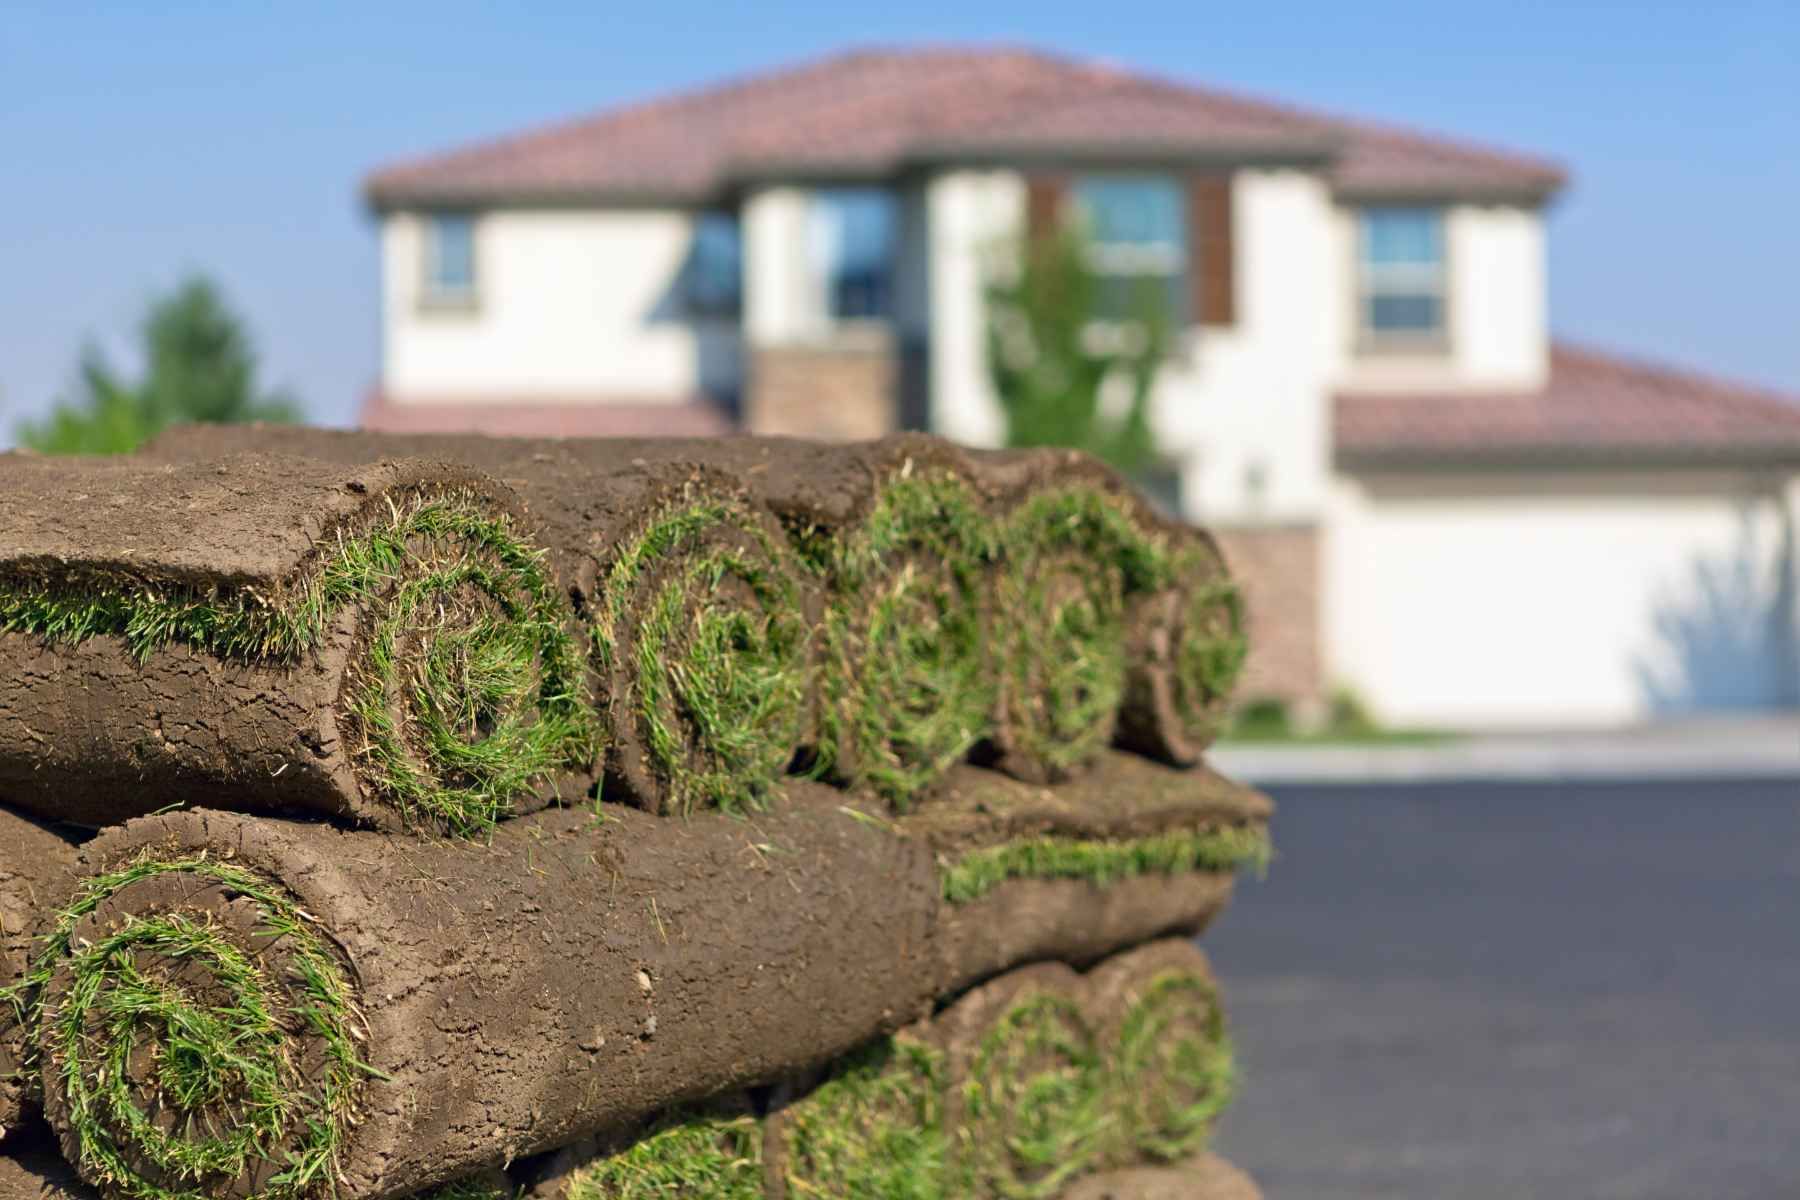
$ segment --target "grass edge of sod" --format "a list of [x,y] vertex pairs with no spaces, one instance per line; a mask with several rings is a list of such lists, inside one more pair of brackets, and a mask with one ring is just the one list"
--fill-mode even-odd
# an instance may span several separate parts
[[[46,1052],[66,1091],[68,1132],[79,1145],[79,1164],[120,1194],[143,1200],[205,1200],[204,1192],[175,1189],[141,1180],[120,1152],[98,1104],[130,1123],[135,1109],[123,1092],[122,1074],[107,1096],[90,1095],[81,1056],[70,1048],[83,1044],[82,1017],[98,998],[106,967],[119,965],[110,942],[167,921],[167,916],[126,920],[120,935],[75,950],[73,932],[77,924],[113,895],[139,881],[171,874],[184,874],[207,880],[261,907],[268,937],[291,940],[297,976],[286,982],[306,998],[289,1010],[299,1025],[325,1042],[329,1065],[310,1105],[314,1112],[297,1114],[304,1131],[303,1147],[289,1152],[283,1169],[270,1178],[256,1200],[286,1200],[314,1195],[319,1184],[334,1188],[338,1172],[337,1156],[346,1130],[354,1121],[361,1082],[379,1074],[358,1055],[354,1044],[367,1038],[341,955],[294,898],[259,874],[200,854],[164,861],[149,849],[135,859],[83,883],[74,901],[60,911],[24,978],[0,991],[0,1000],[30,1033],[25,1070],[36,1069]],[[260,1104],[279,1124],[239,1143],[209,1164],[193,1161],[213,1173],[247,1165],[253,1153],[286,1132],[285,1120],[296,1104],[292,1097],[275,1097]],[[70,999],[57,1014],[46,1013],[46,987],[65,958],[75,977]],[[248,1003],[227,1015],[270,1023],[268,1013],[251,1013]],[[137,1145],[134,1151],[154,1158],[156,1148]],[[241,961],[244,954],[215,936]]]
[[[948,1165],[948,1142],[944,1126],[944,1055],[912,1039],[888,1035],[850,1053],[835,1066],[829,1079],[782,1112],[784,1181],[792,1200],[819,1200],[844,1196],[867,1197],[871,1200],[936,1200]],[[889,1111],[889,1105],[910,1109],[910,1121]]]
[[[609,713],[609,721],[634,720],[648,758],[666,782],[670,809],[686,814],[697,801],[727,811],[757,808],[778,786],[800,740],[809,673],[811,632],[800,619],[798,573],[804,568],[785,543],[760,526],[747,502],[731,496],[690,492],[653,515],[615,555],[605,575],[605,592],[590,625],[591,648],[602,675],[616,681],[608,697],[610,707],[624,701],[628,714]],[[664,576],[652,601],[634,610],[628,602],[659,559],[700,548],[674,577]],[[710,600],[727,574],[742,582],[755,599],[760,620],[738,608],[721,612]],[[723,526],[746,537],[761,563],[730,547],[706,548],[706,531]],[[695,747],[718,765],[697,771],[688,760]],[[673,663],[665,651],[679,643],[684,657]],[[632,654],[619,654],[628,623]],[[678,734],[673,721],[685,721],[693,735]]]
[[[387,706],[390,689],[400,691],[392,657],[393,621],[378,622],[343,697],[346,714],[359,728],[352,755],[359,777],[375,791],[390,798],[409,824],[421,813],[465,837],[487,832],[525,786],[560,766],[577,767],[593,757],[595,737],[581,664],[544,552],[530,544],[478,494],[467,489],[412,489],[387,499],[386,510],[364,529],[327,534],[273,601],[244,589],[234,594],[127,578],[78,590],[39,581],[0,578],[0,630],[37,635],[51,642],[79,642],[96,635],[118,636],[139,660],[172,643],[184,643],[223,659],[291,663],[319,642],[328,623],[347,605],[378,605],[391,616],[390,592],[404,619],[435,583],[490,585],[503,575],[515,582],[524,599],[500,598],[526,638],[537,666],[535,694],[529,698],[538,720],[514,723],[516,759],[468,777],[471,787],[421,775]],[[463,547],[455,572],[410,576],[415,538]],[[453,738],[430,738],[431,749],[470,765]],[[404,699],[429,706],[434,700],[423,687]],[[476,555],[492,555],[497,570]]]
[[1225,872],[1247,868],[1264,871],[1274,854],[1267,830],[1259,826],[1227,825],[1202,829],[1173,831],[1129,839],[1099,839],[1043,835],[971,850],[939,863],[942,898],[953,904],[968,903],[1011,880],[1082,880],[1101,887],[1142,875],[1202,871]]
[[764,1185],[762,1121],[750,1115],[728,1117],[675,1113],[658,1122],[645,1136],[622,1151],[578,1170],[567,1185],[566,1200],[662,1200],[677,1196],[705,1197],[709,1200],[763,1200]]

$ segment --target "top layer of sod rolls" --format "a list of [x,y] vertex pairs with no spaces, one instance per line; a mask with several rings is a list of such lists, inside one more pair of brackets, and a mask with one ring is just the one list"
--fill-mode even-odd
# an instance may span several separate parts
[[[408,452],[455,460],[505,482],[522,511],[505,526],[521,550],[427,570],[425,582],[384,591],[392,637],[375,637],[342,722],[366,779],[377,780],[401,821],[473,832],[557,793],[576,798],[589,762],[606,774],[601,795],[661,811],[753,808],[801,769],[907,806],[955,763],[974,756],[1034,782],[1068,777],[1112,741],[1175,763],[1195,761],[1244,655],[1238,599],[1210,540],[1161,519],[1104,467],[1061,452],[980,454],[915,434],[842,447],[778,439],[544,442],[209,427],[167,434],[147,455],[200,478],[226,453],[277,447],[338,464],[340,476],[369,472],[368,463]],[[196,754],[165,772],[140,739],[112,750],[112,778],[163,779],[156,802],[226,802]],[[49,619],[15,603],[5,625],[63,644],[96,632],[120,637],[136,655],[175,644],[155,622]],[[265,729],[257,784],[235,803],[298,804],[293,748]],[[216,578],[220,563],[194,563],[194,546],[218,535],[199,520],[163,530],[149,519],[165,574]],[[512,613],[537,609],[558,608],[557,630],[576,629],[573,649],[546,622],[538,670],[526,673]],[[474,782],[470,803],[448,817],[433,810],[428,766],[440,759]],[[531,558],[530,604],[497,599],[499,576]],[[531,720],[507,725],[496,715],[550,668]],[[108,496],[137,467],[94,467],[90,494]],[[248,648],[212,633],[189,642],[228,658]],[[260,612],[264,593],[249,581],[237,589]],[[335,745],[336,729],[313,732],[320,745]],[[39,589],[61,601],[80,588]],[[453,583],[459,602],[434,602]],[[243,484],[252,505],[272,502]]]

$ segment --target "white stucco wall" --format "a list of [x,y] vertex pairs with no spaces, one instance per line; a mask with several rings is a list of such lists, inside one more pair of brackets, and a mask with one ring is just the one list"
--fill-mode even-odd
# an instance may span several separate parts
[[474,227],[478,298],[467,310],[421,304],[424,219],[413,213],[391,213],[382,221],[383,309],[383,388],[392,400],[479,401],[502,398],[585,403],[604,396],[674,403],[737,386],[741,350],[735,320],[689,319],[673,291],[693,237],[694,215],[683,210],[505,210],[479,213]]
[[744,275],[743,326],[747,340],[756,345],[780,344],[817,337],[823,324],[824,305],[820,277],[809,267],[808,238],[809,190],[800,187],[780,186],[754,189],[745,198],[742,213]]
[[1334,682],[1351,685],[1386,723],[1466,727],[1604,725],[1694,711],[1796,703],[1795,598],[1791,582],[1793,520],[1778,482],[1692,470],[1634,474],[1597,470],[1562,474],[1505,473],[1366,476],[1338,481],[1325,538],[1326,655]]
[[1330,458],[1329,401],[1333,355],[1332,295],[1340,280],[1333,268],[1330,196],[1323,182],[1312,173],[1295,170],[1243,170],[1232,180],[1237,318],[1230,327],[1191,329],[1184,346],[1161,378],[1154,400],[1154,420],[1161,446],[1182,461],[1184,505],[1191,520],[1229,524],[1288,523],[1315,520],[1324,504]]
[[934,431],[971,445],[990,446],[1002,443],[1006,427],[987,375],[983,291],[992,256],[1009,241],[1020,237],[1025,223],[1025,184],[1022,175],[1010,170],[958,170],[935,174],[926,185],[925,206],[929,244],[930,354],[931,425]]
[[1444,352],[1418,355],[1358,351],[1356,299],[1357,210],[1340,206],[1333,213],[1332,269],[1340,279],[1333,294],[1337,386],[1344,390],[1513,391],[1541,387],[1548,373],[1547,274],[1542,211],[1522,206],[1458,204],[1445,209],[1446,264],[1448,271],[1448,342]]

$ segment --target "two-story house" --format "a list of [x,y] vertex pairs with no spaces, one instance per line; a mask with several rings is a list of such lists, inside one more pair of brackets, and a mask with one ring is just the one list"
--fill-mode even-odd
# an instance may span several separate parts
[[1548,333],[1544,212],[1565,179],[1549,161],[1236,97],[1047,54],[1007,50],[858,52],[380,169],[366,183],[383,244],[383,377],[363,416],[369,427],[529,433],[700,433],[732,428],[842,438],[920,426],[975,444],[998,444],[1005,428],[988,379],[983,294],[999,248],[1064,221],[1079,220],[1113,293],[1163,286],[1181,322],[1154,396],[1154,421],[1172,505],[1218,530],[1250,591],[1258,644],[1248,689],[1311,703],[1347,686],[1388,721],[1459,725],[1609,723],[1689,710],[1800,705],[1800,410],[1775,395],[1553,344]]

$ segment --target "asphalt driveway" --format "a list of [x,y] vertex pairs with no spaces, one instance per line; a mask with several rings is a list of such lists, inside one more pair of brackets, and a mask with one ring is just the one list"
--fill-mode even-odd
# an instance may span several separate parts
[[1800,1196],[1800,778],[1747,780],[1282,787],[1275,792],[1278,859],[1265,883],[1244,882],[1235,905],[1203,942],[1223,980],[1244,1076],[1239,1100],[1223,1121],[1217,1148],[1256,1175],[1272,1200],[1530,1200],[1768,1200]]

